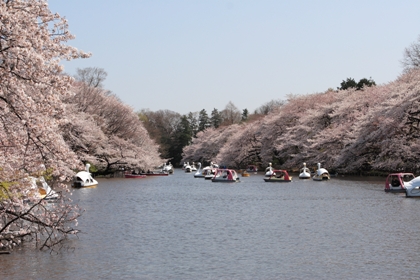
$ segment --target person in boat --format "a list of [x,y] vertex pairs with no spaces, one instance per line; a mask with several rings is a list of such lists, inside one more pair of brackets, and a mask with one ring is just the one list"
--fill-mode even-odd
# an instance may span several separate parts
[[279,178],[280,179],[284,177],[284,173],[282,172],[281,172],[275,176],[277,177],[275,178]]
[[393,176],[391,184],[392,186],[396,186],[395,187],[400,185],[400,183],[397,176]]
[[149,175],[151,172],[149,168],[147,172]]

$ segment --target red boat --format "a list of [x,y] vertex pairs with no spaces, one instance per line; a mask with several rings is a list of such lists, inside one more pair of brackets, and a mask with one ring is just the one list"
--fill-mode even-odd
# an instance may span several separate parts
[[139,174],[125,174],[125,178],[145,178],[146,176],[147,175]]
[[386,179],[384,191],[387,192],[401,193],[405,193],[406,192],[406,188],[405,184],[415,178],[415,176],[411,173],[392,173],[391,175],[390,173]]
[[264,180],[266,182],[291,182],[292,180],[292,176],[289,176],[288,172],[285,170],[273,170],[273,175],[272,173],[269,177],[265,177]]
[[156,172],[141,173],[141,175],[144,175],[148,177],[149,176],[167,176],[170,174],[167,172],[162,172],[154,171]]

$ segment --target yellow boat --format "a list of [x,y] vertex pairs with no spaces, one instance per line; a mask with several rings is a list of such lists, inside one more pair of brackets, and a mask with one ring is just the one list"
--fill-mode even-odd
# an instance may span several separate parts
[[243,176],[241,177],[248,177],[251,175],[246,171],[247,170],[243,171],[241,175]]

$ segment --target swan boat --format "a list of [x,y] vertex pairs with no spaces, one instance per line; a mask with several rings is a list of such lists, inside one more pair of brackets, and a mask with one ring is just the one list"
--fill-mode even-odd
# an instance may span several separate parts
[[211,179],[213,183],[214,182],[233,183],[239,182],[239,177],[235,170],[227,169],[217,169],[217,171],[213,178]]
[[406,197],[420,197],[420,176],[416,177],[409,182],[405,182],[404,185],[406,189]]
[[214,176],[217,170],[218,169],[214,169],[210,167],[204,167],[202,173],[203,177],[207,180],[211,180]]
[[265,177],[271,177],[269,176],[273,175],[274,171],[273,170],[272,163],[269,163],[269,165],[265,170]]
[[186,173],[191,173],[192,172],[192,168],[190,164],[188,163],[190,162],[187,162],[184,169]]
[[36,198],[47,200],[54,200],[58,199],[59,195],[58,193],[51,189],[52,188],[48,185],[43,176],[41,176],[37,178],[33,177],[29,177],[31,184],[31,189],[35,191],[36,195]]
[[320,163],[317,163],[317,165],[318,169],[316,170],[315,174],[312,178],[314,179],[312,180],[319,181],[328,180],[330,179],[330,175],[328,171],[326,169],[322,168]]
[[311,177],[311,173],[309,169],[309,168],[306,167],[306,163],[303,163],[303,168],[301,168],[299,176],[299,179],[310,179]]
[[205,180],[211,180],[214,176],[216,174],[217,170],[219,167],[218,165],[212,162],[211,161],[210,166],[205,166],[207,167],[203,168],[203,173]]
[[266,182],[291,182],[292,180],[292,176],[289,176],[288,172],[285,170],[273,170],[273,174],[268,177],[265,177],[264,180]]
[[411,181],[416,177],[411,173],[391,173],[386,178],[384,191],[386,192],[397,193],[406,193],[407,189],[407,186],[411,186],[412,184],[413,183],[407,184]]
[[197,163],[198,167],[197,171],[194,175],[194,178],[204,178],[205,175],[203,173],[204,169],[201,169],[201,162],[199,162]]
[[173,174],[174,170],[173,166],[170,161],[168,164],[164,163],[162,169],[163,172],[166,172],[170,174]]
[[86,164],[86,169],[85,171],[81,171],[76,174],[73,179],[72,187],[76,188],[95,187],[98,185],[98,181],[95,180],[92,176],[90,172],[89,173],[90,164]]
[[196,168],[194,161],[191,166],[191,172],[197,171],[197,166]]

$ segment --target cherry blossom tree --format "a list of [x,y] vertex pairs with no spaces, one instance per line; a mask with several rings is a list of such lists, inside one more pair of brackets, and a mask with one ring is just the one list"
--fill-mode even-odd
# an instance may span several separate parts
[[259,154],[260,154],[261,146],[260,133],[257,133],[260,123],[258,122],[254,122],[247,125],[243,124],[230,126],[230,128],[236,130],[236,133],[232,133],[220,150],[218,154],[215,158],[215,161],[219,162],[231,167],[239,169],[244,168],[249,164],[260,163],[261,160]]
[[332,90],[308,95],[292,96],[281,106],[270,112],[262,119],[231,126],[205,130],[197,135],[192,144],[184,149],[184,160],[208,159],[220,161],[232,167],[243,166],[252,150],[264,166],[271,162],[275,167],[296,170],[305,162],[313,169],[319,161],[327,169],[341,173],[357,173],[407,171],[420,173],[420,166],[417,162],[420,152],[420,145],[417,141],[420,137],[420,70],[413,69],[405,72],[393,82],[359,89],[353,88],[336,91]]
[[[46,1],[39,0],[11,1],[0,1],[0,210],[0,248],[12,248],[27,239],[37,240],[40,248],[50,248],[59,243],[70,234],[78,233],[74,228],[81,212],[64,194],[68,191],[65,185],[60,183],[65,182],[79,165],[78,159],[65,142],[60,131],[60,126],[66,123],[65,107],[60,100],[70,94],[70,86],[71,78],[61,74],[62,68],[60,61],[90,56],[64,43],[74,38],[68,31],[67,21],[59,15],[51,13]],[[56,187],[62,190],[56,203],[47,204],[45,200],[39,197],[37,190],[32,190],[29,176],[52,178],[57,182]]]
[[359,120],[360,128],[358,131],[359,137],[344,149],[340,159],[336,164],[351,170],[373,170],[386,171],[390,170],[397,171],[406,170],[415,172],[419,172],[420,168],[417,161],[420,151],[417,139],[420,135],[418,132],[420,106],[418,94],[420,87],[420,70],[408,72],[394,82],[378,88],[370,90],[369,95],[372,98],[376,96],[376,101],[372,102],[368,107],[370,108],[367,114]]
[[210,128],[198,133],[196,138],[193,138],[192,144],[184,148],[182,161],[185,162],[199,162],[211,162],[211,161],[215,162],[221,157],[217,158],[220,151],[225,144],[232,135],[237,132],[238,126],[236,123],[235,125],[219,127],[218,129],[214,128]]
[[148,133],[138,116],[131,107],[122,103],[118,97],[99,87],[90,85],[83,82],[78,82],[73,85],[74,96],[65,100],[66,104],[73,110],[72,122],[62,129],[68,143],[74,150],[78,152],[81,160],[95,165],[99,172],[104,174],[111,173],[122,167],[137,167],[147,169],[160,165],[162,160],[159,156],[158,147],[150,138]]
[[213,148],[214,143],[212,139],[220,132],[215,128],[209,128],[205,130],[198,132],[196,138],[192,139],[192,144],[187,146],[183,148],[182,158],[181,162],[209,162],[213,160],[217,154]]

